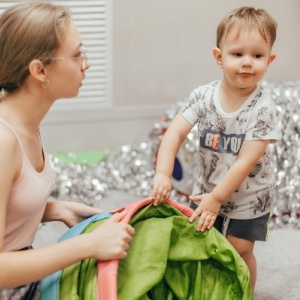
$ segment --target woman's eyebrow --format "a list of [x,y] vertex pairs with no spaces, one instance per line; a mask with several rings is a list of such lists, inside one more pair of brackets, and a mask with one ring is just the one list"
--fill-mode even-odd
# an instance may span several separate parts
[[75,49],[74,47],[74,51],[75,51],[79,50],[82,45],[83,47],[83,43],[81,41]]

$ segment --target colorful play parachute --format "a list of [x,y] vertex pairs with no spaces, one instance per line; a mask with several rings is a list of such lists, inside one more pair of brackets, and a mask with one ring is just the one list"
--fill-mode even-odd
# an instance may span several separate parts
[[[249,271],[243,260],[228,241],[214,228],[201,233],[195,230],[195,223],[190,223],[187,216],[191,216],[193,210],[177,202],[170,200],[163,204],[156,207],[152,205],[152,199],[148,198],[132,203],[118,211],[126,210],[127,214],[121,222],[129,223],[136,229],[126,260],[98,261],[91,259],[86,259],[51,275],[42,280],[41,289],[41,300],[48,300],[85,300],[182,300],[245,300],[252,299],[249,277]],[[110,217],[111,213],[106,213],[89,218],[72,228],[59,240],[64,240],[71,237],[91,231]]]

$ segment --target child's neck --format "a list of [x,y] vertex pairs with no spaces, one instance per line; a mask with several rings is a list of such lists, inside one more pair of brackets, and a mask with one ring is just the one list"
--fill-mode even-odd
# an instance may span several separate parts
[[237,111],[243,104],[252,93],[255,90],[256,86],[249,88],[242,89],[240,88],[236,88],[228,85],[223,81],[220,88],[220,101],[222,109],[227,113],[231,113]]

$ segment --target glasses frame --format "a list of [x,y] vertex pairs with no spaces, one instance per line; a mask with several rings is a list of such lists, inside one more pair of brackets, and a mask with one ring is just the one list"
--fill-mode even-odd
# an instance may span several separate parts
[[76,60],[81,60],[81,67],[84,71],[87,67],[88,61],[88,51],[83,43],[82,45],[81,43],[80,50],[80,57],[55,57],[45,59],[47,60],[63,60],[67,59]]

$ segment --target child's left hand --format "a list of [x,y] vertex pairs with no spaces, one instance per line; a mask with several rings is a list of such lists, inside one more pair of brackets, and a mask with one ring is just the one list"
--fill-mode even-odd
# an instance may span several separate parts
[[208,194],[204,194],[195,196],[190,196],[189,199],[196,202],[200,201],[198,208],[196,209],[188,221],[192,222],[199,217],[199,220],[195,230],[203,232],[207,229],[208,229],[212,228],[215,221],[219,212],[221,205],[221,203],[215,200],[210,193],[206,193]]

